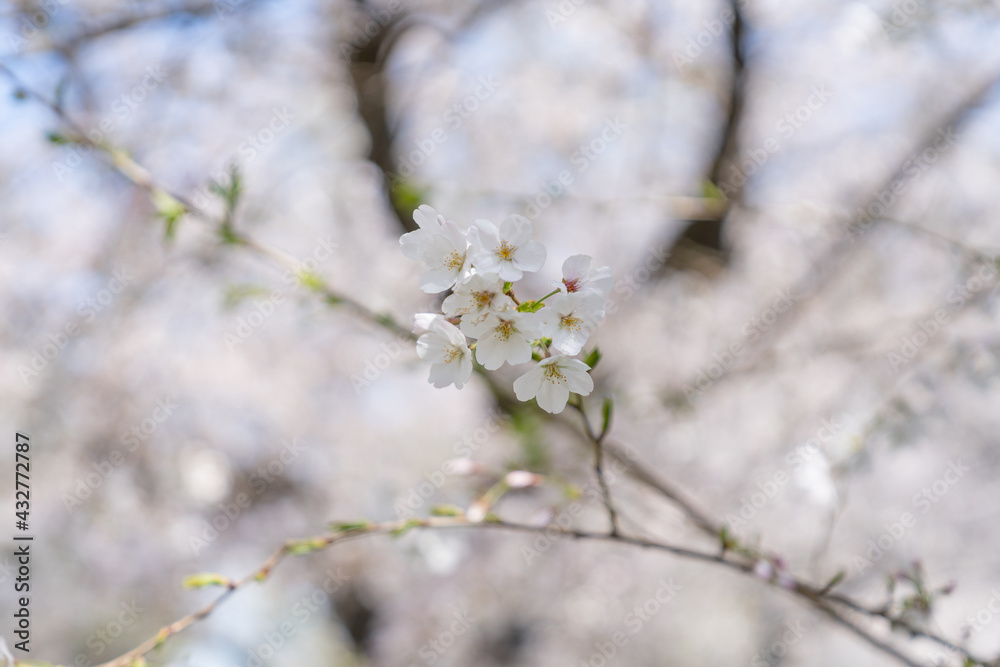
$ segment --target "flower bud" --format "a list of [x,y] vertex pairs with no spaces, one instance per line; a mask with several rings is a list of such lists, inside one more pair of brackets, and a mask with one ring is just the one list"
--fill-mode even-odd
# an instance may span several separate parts
[[482,464],[470,458],[463,457],[447,460],[444,465],[445,470],[450,474],[460,476],[467,476],[480,473],[483,469]]
[[538,485],[542,480],[542,476],[526,471],[511,471],[505,477],[505,482],[508,487],[512,489],[520,489]]
[[760,578],[765,580],[770,581],[774,574],[774,568],[770,562],[762,559],[755,564],[753,570],[754,574]]

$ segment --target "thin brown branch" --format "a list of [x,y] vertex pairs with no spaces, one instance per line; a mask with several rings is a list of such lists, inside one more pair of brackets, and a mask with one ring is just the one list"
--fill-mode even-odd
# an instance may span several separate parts
[[[300,265],[295,258],[279,249],[233,229],[229,219],[217,220],[196,206],[189,198],[155,181],[149,172],[135,161],[124,151],[106,144],[94,142],[60,105],[25,85],[16,74],[1,62],[0,71],[13,81],[19,91],[49,108],[74,135],[69,140],[95,149],[107,159],[112,168],[151,197],[158,193],[164,193],[179,203],[187,215],[207,225],[220,235],[224,232],[229,243],[245,247],[258,255],[269,259],[283,269],[298,275]],[[413,337],[412,332],[386,315],[377,313],[350,296],[339,292],[315,275],[310,275],[308,286],[330,305],[345,306],[363,319],[376,324],[399,336]]]
[[839,614],[832,608],[819,601],[814,601],[813,606],[837,624],[845,628],[878,650],[891,656],[903,664],[912,667],[922,667],[922,665],[899,651]]
[[[464,517],[432,517],[425,519],[411,519],[374,524],[359,524],[340,531],[305,540],[286,542],[261,565],[240,580],[230,583],[220,595],[206,606],[162,628],[158,633],[127,653],[97,667],[126,667],[153,650],[171,637],[210,615],[235,592],[250,583],[264,580],[290,554],[296,553],[298,545],[308,545],[302,553],[321,551],[348,540],[365,536],[390,533],[399,534],[411,529],[497,529],[569,539],[613,542],[645,549],[660,551],[684,558],[722,566],[755,578],[753,562],[742,557],[715,553],[707,553],[668,543],[618,534],[600,533],[546,526],[538,526],[506,522],[495,518],[481,523],[470,521]],[[922,667],[919,663],[852,621],[835,607],[835,603],[843,604],[852,610],[869,616],[881,615],[840,596],[824,596],[808,585],[795,581],[793,585],[784,589],[806,602],[880,651],[911,667]],[[938,642],[975,660],[964,649],[932,635],[921,633],[924,637]]]
[[649,471],[634,456],[626,455],[621,448],[609,442],[604,446],[609,455],[625,466],[629,475],[660,494],[674,504],[697,526],[708,535],[718,539],[721,527],[693,504],[684,494],[669,483]]
[[[62,43],[56,45],[55,50],[65,53],[71,53],[94,40],[118,32],[143,24],[182,16],[201,17],[221,10],[218,2],[194,2],[179,7],[171,6],[143,10],[117,16],[91,29],[85,29]],[[241,0],[240,5],[249,5],[257,0]]]
[[603,441],[607,434],[607,430],[602,430],[600,436],[594,433],[581,398],[569,403],[580,413],[588,440],[592,444],[594,452],[594,470],[602,493],[603,501],[609,515],[610,529],[610,535],[617,536],[621,533],[618,519],[618,513],[613,502],[603,469],[603,460],[604,456]]
[[160,646],[168,639],[210,615],[237,591],[251,583],[265,580],[288,555],[294,552],[296,545],[308,545],[308,553],[324,550],[339,543],[364,536],[391,533],[400,533],[410,529],[485,528],[496,528],[520,532],[536,533],[567,538],[590,540],[615,541],[634,546],[662,551],[682,557],[730,566],[743,571],[749,571],[749,566],[730,561],[719,555],[700,552],[674,545],[618,535],[563,529],[552,526],[534,526],[494,520],[482,523],[472,522],[463,517],[433,517],[425,519],[408,519],[375,524],[362,524],[343,531],[331,533],[311,539],[287,542],[266,559],[264,563],[242,578],[229,584],[222,593],[205,606],[161,628],[157,633],[126,653],[96,667],[127,667]]

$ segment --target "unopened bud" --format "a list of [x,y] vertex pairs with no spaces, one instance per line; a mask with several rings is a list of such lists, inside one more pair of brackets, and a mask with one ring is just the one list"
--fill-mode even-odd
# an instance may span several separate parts
[[479,463],[470,458],[464,457],[447,460],[444,465],[445,469],[449,474],[461,476],[466,476],[476,474],[482,471],[483,466]]
[[755,575],[762,579],[770,581],[774,574],[774,568],[770,562],[762,559],[758,561],[754,566],[753,571]]
[[507,474],[505,478],[505,482],[508,487],[512,489],[520,489],[538,485],[542,481],[542,476],[526,471],[512,471]]
[[487,514],[488,506],[481,500],[472,504],[467,510],[465,514],[468,521],[472,523],[479,523],[483,521]]

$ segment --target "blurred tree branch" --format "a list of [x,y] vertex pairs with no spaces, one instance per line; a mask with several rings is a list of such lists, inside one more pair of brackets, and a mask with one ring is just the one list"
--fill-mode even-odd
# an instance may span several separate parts
[[[440,28],[426,18],[408,9],[399,9],[363,46],[351,49],[349,69],[358,104],[358,114],[370,138],[368,158],[382,173],[384,180],[383,190],[387,203],[403,231],[413,231],[417,227],[411,218],[415,207],[396,189],[401,185],[394,161],[396,154],[395,146],[397,131],[389,122],[389,82],[385,74],[386,65],[393,51],[407,31],[422,26]],[[448,31],[448,35],[457,35],[509,4],[512,0],[479,1],[459,19],[456,26]],[[362,11],[361,18],[372,22],[378,10],[369,0],[356,0]],[[354,28],[355,34],[366,34],[360,22]]]
[[[733,184],[733,190],[715,200],[719,205],[705,205],[691,214],[679,216],[680,210],[673,213],[688,223],[673,245],[666,267],[677,270],[694,269],[709,277],[717,275],[728,262],[730,253],[725,236],[725,225],[733,206],[737,205],[742,198],[743,182]],[[729,39],[731,68],[730,83],[723,105],[725,115],[716,149],[708,170],[707,181],[721,195],[724,181],[724,170],[739,161],[739,135],[747,94],[749,71],[744,53],[746,25],[741,5],[746,0],[729,0],[728,7],[733,16]]]
[[[807,303],[821,293],[847,265],[853,255],[853,251],[865,242],[865,238],[859,240],[850,235],[850,226],[845,226],[844,236],[829,248],[815,270],[802,276],[788,291],[796,296],[796,306],[776,315],[777,319],[749,346],[740,363],[729,366],[712,382],[714,388],[761,362],[761,357],[773,348],[775,342],[807,309]],[[878,195],[890,189],[891,185],[905,176],[911,156],[932,147],[942,131],[952,129],[957,132],[986,100],[991,92],[1000,82],[1000,70],[987,76],[947,112],[927,125],[912,149],[906,152],[906,158],[876,187],[867,192],[857,205],[848,209],[867,211],[879,202]],[[864,231],[864,237],[870,238],[874,229],[888,219],[884,216],[877,216],[870,220]],[[913,229],[942,237],[930,231],[896,220],[896,224],[905,225]],[[680,386],[691,383],[685,380]]]
[[[375,523],[364,521],[334,525],[334,532],[310,538],[288,541],[249,574],[238,580],[230,580],[222,575],[211,574],[195,575],[188,579],[196,586],[215,585],[225,588],[224,592],[204,607],[166,626],[134,649],[97,667],[128,667],[144,663],[139,661],[170,638],[210,615],[236,591],[251,583],[264,581],[288,555],[305,555],[325,550],[340,543],[365,536],[388,534],[398,536],[415,529],[474,529],[511,531],[573,540],[602,541],[658,551],[727,568],[752,577],[758,576],[755,572],[756,554],[743,548],[715,553],[702,552],[666,542],[611,533],[599,533],[558,527],[553,525],[541,526],[508,522],[490,514],[483,522],[472,521],[463,516],[444,516]],[[818,588],[789,577],[779,587],[794,595],[880,651],[911,667],[922,667],[919,663],[850,618],[850,611],[868,618],[876,617],[887,620],[892,627],[904,629],[912,635],[928,639],[964,656],[974,665],[991,665],[948,640],[914,627],[881,609],[870,609],[843,596],[830,593],[829,587]]]
[[[152,6],[146,5],[142,11],[133,11],[116,16],[93,28],[83,30],[67,40],[54,46],[55,50],[67,54],[71,54],[94,40],[147,23],[175,18],[180,16],[203,17],[218,11],[219,3],[200,1],[178,5]],[[250,5],[258,0],[240,0],[241,4]]]

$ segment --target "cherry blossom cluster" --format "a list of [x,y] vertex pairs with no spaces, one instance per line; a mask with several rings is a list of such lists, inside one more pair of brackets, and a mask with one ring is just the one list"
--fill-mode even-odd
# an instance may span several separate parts
[[443,314],[421,313],[414,317],[418,356],[431,363],[430,381],[435,387],[462,386],[470,379],[473,368],[472,356],[489,371],[499,369],[504,363],[515,365],[536,361],[535,366],[515,381],[512,388],[520,401],[536,399],[539,406],[552,414],[564,410],[571,392],[586,397],[595,387],[587,364],[573,356],[580,354],[594,328],[605,318],[605,298],[615,283],[610,267],[591,268],[591,258],[585,255],[570,256],[563,264],[561,281],[553,282],[554,291],[536,300],[519,300],[513,286],[527,272],[539,272],[546,259],[545,247],[532,239],[532,223],[525,217],[513,214],[498,225],[484,219],[465,226],[446,219],[430,206],[421,205],[412,216],[420,229],[403,235],[400,240],[402,253],[424,266],[420,289],[430,294],[452,290],[442,303]]

